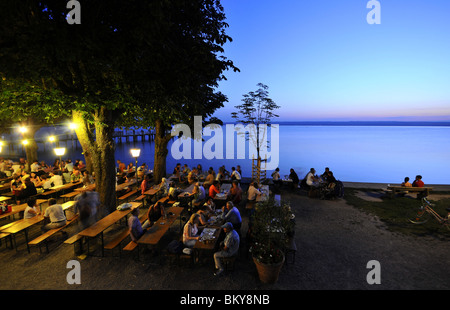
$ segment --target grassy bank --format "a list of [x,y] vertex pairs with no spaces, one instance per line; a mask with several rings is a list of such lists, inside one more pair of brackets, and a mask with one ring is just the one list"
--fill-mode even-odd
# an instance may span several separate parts
[[[422,237],[427,236],[438,238],[444,240],[450,240],[450,230],[440,224],[432,217],[427,223],[420,225],[412,224],[408,219],[414,216],[421,204],[421,201],[407,196],[403,197],[390,198],[381,196],[382,202],[372,201],[368,201],[357,196],[357,191],[379,192],[381,195],[382,191],[370,189],[362,189],[346,188],[345,193],[345,199],[347,203],[363,211],[376,216],[385,223],[389,231]],[[429,200],[436,206],[432,208],[442,216],[447,216],[446,208],[450,207],[450,198],[437,201]],[[438,194],[450,194],[447,191]]]

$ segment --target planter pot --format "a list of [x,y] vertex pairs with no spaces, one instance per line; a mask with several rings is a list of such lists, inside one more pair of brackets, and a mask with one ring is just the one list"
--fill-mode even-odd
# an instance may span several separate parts
[[256,266],[258,273],[260,281],[267,284],[272,284],[277,282],[280,271],[284,263],[285,259],[284,252],[282,256],[283,257],[282,261],[280,263],[276,264],[265,264],[260,262],[256,259],[253,256],[253,260]]

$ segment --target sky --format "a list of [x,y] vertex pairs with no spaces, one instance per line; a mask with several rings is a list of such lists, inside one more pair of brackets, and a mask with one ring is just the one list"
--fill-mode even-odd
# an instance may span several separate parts
[[368,0],[222,0],[229,27],[226,32],[234,41],[225,45],[225,56],[234,62],[241,72],[237,73],[230,71],[224,73],[228,80],[220,82],[218,90],[228,96],[228,103],[214,115],[225,121],[231,121],[230,115],[246,93],[257,90],[257,83],[269,85],[269,95],[280,107],[278,121],[379,121],[450,121],[450,0],[379,0],[381,17],[380,24],[368,24],[367,17],[374,7],[367,8]]

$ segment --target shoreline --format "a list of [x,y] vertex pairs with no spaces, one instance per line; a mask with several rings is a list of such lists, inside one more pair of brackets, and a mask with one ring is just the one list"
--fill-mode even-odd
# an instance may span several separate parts
[[[400,183],[381,183],[359,182],[348,182],[342,181],[343,185],[344,183],[344,188],[357,188],[378,189],[382,189],[386,190],[388,185],[388,184],[392,185],[398,185],[399,187]],[[434,192],[435,191],[450,191],[450,185],[436,184],[426,184],[427,187],[432,187]]]

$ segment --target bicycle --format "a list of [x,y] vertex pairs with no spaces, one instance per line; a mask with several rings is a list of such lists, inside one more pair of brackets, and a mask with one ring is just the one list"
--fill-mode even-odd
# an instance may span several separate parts
[[410,222],[414,224],[423,224],[429,221],[430,218],[435,218],[439,223],[440,224],[444,226],[448,229],[450,230],[450,207],[445,209],[449,212],[447,216],[448,217],[443,217],[440,215],[431,207],[435,206],[425,198],[422,198],[422,204],[414,218],[409,219]]

